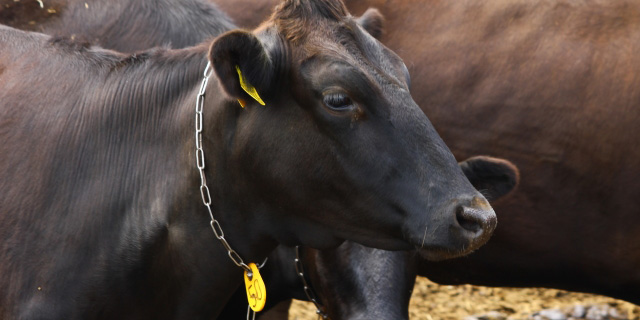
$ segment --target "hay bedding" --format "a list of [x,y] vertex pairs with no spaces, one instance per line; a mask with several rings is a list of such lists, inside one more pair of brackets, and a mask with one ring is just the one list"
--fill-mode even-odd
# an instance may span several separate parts
[[[410,319],[415,320],[514,320],[518,319],[537,320],[576,320],[580,319],[597,320],[616,320],[621,319],[640,320],[640,307],[623,301],[601,296],[569,292],[551,289],[531,288],[520,289],[516,288],[492,288],[466,285],[458,286],[441,286],[422,278],[418,278],[415,286],[410,305]],[[296,301],[292,304],[289,320],[298,320],[317,319],[313,305],[305,302]]]

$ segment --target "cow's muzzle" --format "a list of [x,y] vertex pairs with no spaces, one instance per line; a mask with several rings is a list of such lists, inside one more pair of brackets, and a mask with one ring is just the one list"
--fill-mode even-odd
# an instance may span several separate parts
[[467,238],[470,245],[469,249],[474,250],[476,249],[487,241],[495,229],[497,222],[496,214],[485,199],[477,196],[476,196],[467,204],[461,204],[456,207],[455,212],[455,222],[460,230],[461,236]]

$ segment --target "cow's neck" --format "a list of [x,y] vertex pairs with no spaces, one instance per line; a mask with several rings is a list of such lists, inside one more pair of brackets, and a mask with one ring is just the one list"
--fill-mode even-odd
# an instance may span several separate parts
[[[200,177],[196,167],[195,144],[195,105],[206,62],[206,51],[202,48],[182,51],[183,59],[167,56],[152,57],[142,69],[145,73],[139,75],[140,81],[132,86],[119,86],[116,94],[121,100],[114,104],[136,109],[123,111],[125,122],[145,118],[145,123],[122,123],[126,127],[137,127],[143,130],[153,130],[159,141],[167,141],[160,146],[145,146],[151,158],[154,153],[172,155],[166,158],[158,156],[149,169],[156,174],[148,178],[147,187],[161,191],[150,200],[163,202],[168,209],[160,213],[160,217],[143,217],[148,229],[157,230],[148,245],[160,248],[153,260],[160,261],[159,268],[169,277],[167,284],[179,296],[187,295],[193,299],[182,300],[194,305],[207,306],[208,310],[189,310],[180,316],[188,317],[193,314],[216,314],[243,281],[243,270],[232,262],[220,241],[216,239],[210,226],[210,218],[200,194]],[[263,226],[250,217],[261,212],[248,212],[255,208],[242,204],[252,199],[240,199],[231,191],[233,182],[226,177],[226,140],[233,135],[233,129],[241,108],[222,93],[214,74],[207,89],[204,113],[204,150],[206,157],[205,173],[211,193],[213,215],[220,222],[226,239],[246,263],[252,262],[261,263],[277,244],[263,235]],[[134,107],[129,105],[131,101],[146,101]],[[133,77],[126,77],[131,81],[139,70],[131,70]]]
[[[229,167],[237,165],[229,161],[232,151],[232,143],[238,119],[245,112],[236,101],[222,92],[214,74],[209,77],[209,84],[206,88],[203,102],[202,147],[206,165],[204,169],[206,180],[205,184],[210,191],[213,218],[220,226],[218,235],[224,233],[224,240],[212,237],[215,233],[210,226],[212,222],[203,200],[202,192],[198,192],[195,215],[205,216],[207,221],[205,233],[209,235],[209,244],[215,251],[210,257],[210,263],[217,263],[220,268],[215,274],[224,274],[221,283],[227,285],[242,282],[241,269],[238,263],[246,265],[252,263],[260,265],[271,251],[275,250],[276,244],[268,235],[267,224],[262,218],[268,214],[261,207],[259,200],[246,193],[238,194],[235,185],[239,182],[228,176]],[[188,145],[193,146],[193,156],[187,160],[191,167],[195,167],[197,154],[195,145],[196,133],[195,123],[197,94],[195,98],[191,95],[186,104],[187,107],[185,113],[190,120],[186,122],[186,127],[193,132]],[[193,174],[196,178],[196,183],[191,185],[192,190],[203,191],[203,184],[199,174]],[[224,297],[228,299],[234,291],[225,289]],[[223,243],[230,246],[231,250],[224,247]],[[202,229],[202,222],[195,228]],[[205,76],[200,72],[199,80]],[[201,85],[195,86],[200,91]],[[193,172],[200,172],[194,168]]]

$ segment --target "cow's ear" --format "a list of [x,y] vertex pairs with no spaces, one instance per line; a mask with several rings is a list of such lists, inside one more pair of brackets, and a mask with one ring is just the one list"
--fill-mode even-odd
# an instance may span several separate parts
[[515,189],[519,182],[519,171],[515,165],[508,160],[484,156],[476,156],[459,163],[462,170],[473,186],[490,200],[495,200],[506,195]]
[[260,40],[253,34],[249,32],[240,30],[235,30],[226,33],[218,37],[212,44],[209,53],[209,59],[222,87],[227,94],[233,98],[238,100],[242,106],[249,101],[256,101],[261,104],[265,104],[263,98],[268,90],[270,81],[273,74],[272,65],[269,55]]
[[357,18],[356,21],[372,36],[379,40],[383,33],[384,27],[384,18],[377,8],[368,8],[363,15]]

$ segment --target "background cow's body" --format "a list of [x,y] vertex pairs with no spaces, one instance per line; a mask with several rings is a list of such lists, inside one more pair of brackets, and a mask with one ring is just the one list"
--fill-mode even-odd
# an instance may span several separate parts
[[112,1],[90,0],[48,0],[42,2],[42,8],[37,1],[9,1],[0,7],[0,23],[25,30],[36,31],[57,36],[67,37],[123,52],[131,52],[143,50],[158,46],[165,46],[173,48],[182,48],[195,45],[236,27],[225,13],[217,9],[215,4],[201,0],[116,0]]
[[[634,147],[640,139],[640,58],[636,53],[640,48],[640,1],[522,1],[355,1],[345,1],[352,12],[360,13],[370,6],[377,7],[386,18],[385,33],[381,40],[404,59],[412,76],[412,94],[459,159],[475,154],[488,154],[512,160],[521,171],[522,182],[516,194],[495,206],[501,222],[489,244],[467,257],[450,261],[421,263],[418,272],[439,283],[467,283],[495,286],[541,286],[597,293],[640,303],[640,164],[640,149]],[[216,1],[241,25],[251,25],[269,12],[245,11],[247,1]]]
[[[598,293],[640,303],[640,163],[640,149],[634,147],[640,139],[640,57],[634,53],[640,49],[640,1],[581,2],[573,1],[435,2],[429,4],[389,8],[386,44],[397,50],[407,63],[413,76],[414,97],[452,147],[454,154],[460,158],[479,153],[508,158],[521,170],[521,185],[513,196],[498,204],[500,226],[489,244],[467,258],[456,261],[421,264],[419,273],[441,283],[469,283],[496,286],[542,286]],[[468,132],[477,132],[469,140]]]

